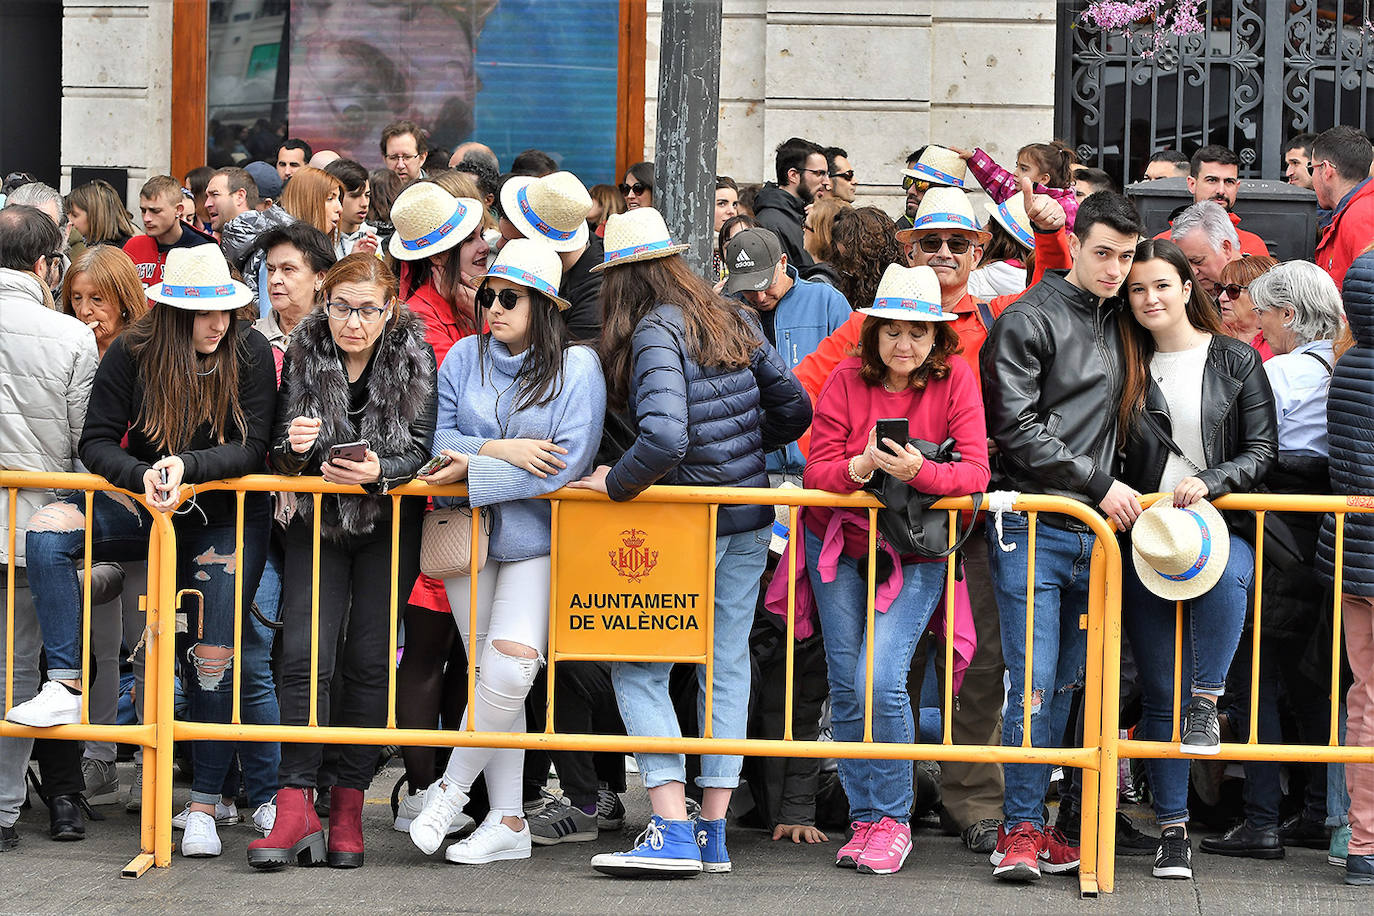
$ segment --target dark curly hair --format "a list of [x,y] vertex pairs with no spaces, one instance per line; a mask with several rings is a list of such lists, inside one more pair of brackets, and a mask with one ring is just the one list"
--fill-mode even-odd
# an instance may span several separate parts
[[[924,389],[929,380],[945,379],[950,373],[950,359],[962,351],[958,335],[947,321],[935,322],[920,322],[928,325],[934,337],[932,346],[925,360],[908,376],[908,383],[912,389],[919,391]],[[855,354],[861,359],[860,378],[869,385],[881,385],[888,374],[888,368],[879,355],[879,336],[883,329],[900,322],[892,319],[871,317],[866,317],[861,327],[859,345]]]
[[906,264],[905,254],[895,235],[896,227],[891,218],[877,207],[868,207],[842,209],[835,217],[831,233],[832,255],[830,263],[838,274],[840,291],[855,309],[871,306],[882,274],[890,263]]

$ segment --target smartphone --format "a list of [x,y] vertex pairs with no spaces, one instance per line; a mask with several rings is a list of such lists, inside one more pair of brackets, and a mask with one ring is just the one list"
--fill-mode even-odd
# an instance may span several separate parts
[[431,475],[444,468],[452,463],[452,458],[446,455],[440,455],[433,458],[429,461],[418,471],[417,476],[424,477]]
[[355,462],[361,462],[366,460],[366,452],[368,445],[366,439],[358,442],[338,444],[331,447],[329,453],[329,460],[343,459]]
[[161,488],[166,489],[169,479],[168,471],[166,467],[159,469],[159,479]]
[[909,440],[909,420],[905,417],[897,418],[884,418],[877,420],[876,425],[877,444],[879,448],[893,453],[891,449],[884,443],[883,439],[890,439],[904,446]]

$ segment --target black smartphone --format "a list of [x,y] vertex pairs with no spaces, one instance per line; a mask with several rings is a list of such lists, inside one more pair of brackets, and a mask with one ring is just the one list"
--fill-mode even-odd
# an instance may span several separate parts
[[417,476],[422,477],[426,477],[446,467],[451,464],[453,459],[446,455],[440,455],[434,457],[429,461],[417,472]]
[[350,443],[338,444],[331,447],[329,453],[329,460],[343,459],[355,462],[361,462],[366,460],[367,440]]
[[909,420],[905,417],[898,418],[880,418],[876,423],[877,444],[879,448],[893,453],[891,449],[884,443],[883,439],[890,439],[904,446],[909,440]]

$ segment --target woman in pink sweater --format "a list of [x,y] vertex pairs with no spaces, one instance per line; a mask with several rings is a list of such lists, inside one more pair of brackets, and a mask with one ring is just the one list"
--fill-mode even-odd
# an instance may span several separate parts
[[[959,353],[959,340],[949,324],[956,316],[941,309],[939,282],[931,268],[889,265],[863,324],[857,356],[841,361],[824,386],[815,406],[810,454],[804,477],[806,487],[845,493],[859,491],[877,472],[891,475],[923,493],[956,496],[982,491],[990,480],[984,414],[976,378]],[[861,741],[864,733],[868,512],[808,507],[802,516],[807,566],[824,635],[835,741]],[[873,627],[874,641],[872,735],[877,742],[914,742],[916,734],[905,681],[916,643],[927,627],[945,586],[945,564],[896,554],[879,539],[879,551],[893,558],[893,575],[882,578]],[[838,852],[836,865],[884,875],[899,870],[911,848],[909,814],[914,800],[911,760],[839,760],[839,773],[850,803],[853,836]],[[905,417],[911,437],[937,443],[953,437],[961,459],[947,464],[925,460],[914,445],[876,437],[877,421]]]

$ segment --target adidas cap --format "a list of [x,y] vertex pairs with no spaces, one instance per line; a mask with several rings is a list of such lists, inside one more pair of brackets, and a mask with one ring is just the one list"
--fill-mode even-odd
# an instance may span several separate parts
[[782,256],[781,244],[773,231],[763,228],[750,228],[738,232],[726,245],[724,255],[724,265],[729,275],[723,291],[729,294],[747,291],[762,291],[771,284],[775,269]]

